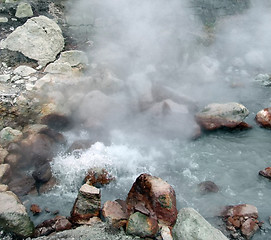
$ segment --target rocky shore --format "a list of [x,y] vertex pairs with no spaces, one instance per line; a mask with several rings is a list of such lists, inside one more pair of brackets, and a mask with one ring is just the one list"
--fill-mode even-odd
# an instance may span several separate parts
[[[224,223],[219,230],[214,227],[193,208],[185,208],[177,209],[175,192],[172,186],[161,178],[143,173],[136,179],[125,199],[113,199],[102,204],[101,197],[101,188],[115,180],[119,176],[112,176],[104,169],[90,168],[86,176],[82,176],[83,182],[69,216],[56,216],[35,226],[29,216],[29,212],[37,215],[49,210],[41,209],[33,203],[28,211],[19,198],[26,195],[45,194],[59,182],[51,172],[51,161],[63,147],[70,153],[79,149],[87,149],[97,141],[109,142],[103,126],[115,120],[112,113],[117,113],[121,106],[132,109],[132,113],[141,114],[152,121],[158,127],[167,124],[166,132],[174,136],[181,135],[185,138],[196,139],[207,132],[211,132],[215,130],[238,131],[252,128],[245,120],[250,111],[244,105],[235,102],[221,103],[211,103],[199,110],[199,105],[189,98],[178,93],[169,87],[151,83],[143,89],[138,87],[136,96],[128,103],[123,104],[123,98],[116,98],[115,94],[131,90],[129,85],[115,75],[114,71],[101,63],[91,62],[87,53],[90,41],[75,35],[73,29],[83,27],[66,15],[67,1],[38,1],[30,1],[0,0],[0,177],[0,226],[2,239],[30,239],[123,239],[192,240],[249,239],[263,226],[256,207],[245,203],[232,206],[225,206],[215,218],[223,219]],[[62,132],[79,126],[97,133],[97,138],[78,141],[69,146]],[[255,117],[258,127],[271,128],[271,108],[259,109]],[[210,180],[199,184],[199,193],[204,194],[216,194],[220,188]],[[191,122],[190,128],[176,128],[174,122],[178,120]],[[271,179],[271,171],[269,166],[258,174]],[[250,5],[246,1],[240,1],[242,10]],[[91,26],[87,23],[84,27]]]

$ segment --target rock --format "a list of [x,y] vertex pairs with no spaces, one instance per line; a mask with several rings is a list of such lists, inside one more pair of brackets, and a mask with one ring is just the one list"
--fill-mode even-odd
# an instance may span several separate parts
[[105,169],[101,168],[93,168],[89,170],[88,171],[87,175],[84,180],[86,184],[92,185],[98,188],[108,184],[115,179],[115,178],[110,175]]
[[22,237],[28,237],[32,235],[34,231],[34,225],[27,214],[25,207],[22,205],[20,201],[15,194],[9,191],[5,192],[0,192],[0,225],[4,230],[12,232]]
[[203,110],[196,114],[196,120],[197,122],[203,129],[208,130],[213,130],[225,127],[226,128],[233,129],[237,128],[244,129],[250,128],[250,126],[246,123],[242,121],[247,117],[249,113],[248,109],[244,106],[238,103],[231,102],[231,103],[220,104],[216,103],[210,104],[206,106]]
[[0,82],[6,83],[7,81],[11,79],[11,78],[10,74],[2,74],[4,75],[0,75]]
[[37,167],[37,169],[32,173],[32,177],[36,180],[37,183],[44,183],[48,182],[51,178],[52,176],[51,167],[49,163],[46,163],[42,165]]
[[209,223],[196,211],[192,208],[184,208],[179,211],[177,220],[175,225],[172,230],[173,238],[177,240],[195,240],[193,239],[202,240],[226,240],[228,239],[222,232],[215,228]]
[[74,67],[80,64],[85,65],[89,64],[88,63],[88,58],[85,52],[77,50],[71,50],[69,51],[65,51],[60,54],[60,58],[55,62],[58,63],[70,63],[68,64],[72,67]]
[[270,86],[271,84],[271,78],[270,74],[258,74],[255,78],[256,81],[260,82],[265,86]]
[[66,152],[67,153],[69,154],[76,150],[85,150],[90,148],[95,142],[93,141],[87,140],[88,139],[84,140],[78,140],[73,142],[71,146],[70,146]]
[[213,192],[213,193],[217,193],[219,190],[218,186],[213,182],[211,181],[203,181],[205,182],[200,182],[202,183],[198,184],[199,191],[201,194],[205,194]]
[[250,218],[246,220],[242,225],[241,230],[242,234],[247,238],[245,239],[250,239],[254,234],[258,229],[259,231],[259,226],[256,221],[258,221]]
[[168,226],[174,226],[177,217],[176,200],[175,191],[168,183],[164,181],[160,178],[152,176],[148,174],[141,174],[136,180],[128,194],[126,201],[127,205],[128,212],[129,214],[134,212],[135,208],[138,204],[142,204],[144,208],[145,208],[150,212],[151,216],[155,216],[159,221],[159,223],[164,224]]
[[0,23],[7,23],[8,22],[8,18],[6,17],[0,17]]
[[70,119],[67,115],[60,113],[54,112],[54,110],[52,109],[53,111],[51,112],[47,111],[46,113],[44,112],[42,117],[41,118],[41,123],[44,124],[48,125],[51,128],[57,130],[64,130],[69,128],[71,124],[71,120]]
[[8,185],[2,184],[0,184],[0,192],[5,192],[9,190]]
[[4,162],[4,160],[8,154],[8,151],[5,149],[0,147],[0,164],[3,164]]
[[127,213],[123,211],[122,207],[118,202],[114,201],[106,201],[104,205],[102,211],[103,218],[111,225],[115,228],[120,228],[126,225],[128,217]]
[[41,208],[37,205],[36,204],[32,204],[30,207],[30,211],[34,214],[32,215],[37,215],[41,213],[42,212]]
[[232,217],[236,216],[241,217],[252,217],[256,219],[258,218],[258,211],[256,207],[252,205],[248,204],[241,204],[239,205],[231,206],[227,206],[222,210],[221,215],[221,216],[226,217]]
[[271,128],[271,108],[266,108],[258,112],[255,118],[256,122],[261,126],[265,128]]
[[58,25],[52,20],[44,16],[40,16],[38,17],[34,17],[30,19],[23,25],[19,27],[9,35],[6,39],[1,41],[0,46],[1,49],[7,49],[13,51],[17,51],[23,54],[28,58],[36,60],[40,65],[44,66],[48,63],[55,60],[57,54],[63,49],[64,45],[64,39],[62,35],[62,32]]
[[27,195],[27,194],[35,189],[36,189],[35,182],[35,180],[30,176],[21,176],[17,178],[13,177],[12,180],[8,185],[10,190],[16,194],[16,195],[21,196]]
[[5,184],[9,182],[11,178],[11,169],[9,164],[0,164],[0,183],[4,183]]
[[55,227],[55,231],[58,232],[70,229],[72,228],[72,225],[69,220],[65,217],[61,216],[58,216],[54,219],[56,219]]
[[10,127],[6,127],[0,131],[0,144],[3,146],[7,146],[9,143],[18,141],[20,140],[22,136],[22,132],[18,130],[13,129]]
[[161,234],[162,240],[173,240],[173,239],[170,228],[167,226],[162,226],[160,230]]
[[157,234],[159,227],[156,219],[149,217],[139,212],[137,212],[130,215],[130,216],[127,223],[126,229],[126,233],[132,235],[139,236],[143,238],[149,237],[153,237]]
[[14,70],[14,74],[18,75],[22,77],[25,77],[30,75],[36,73],[36,70],[28,66],[27,66],[22,65],[18,67]]
[[73,208],[71,212],[71,221],[75,223],[81,224],[85,224],[83,223],[86,222],[92,217],[98,216],[101,206],[101,195],[100,190],[94,187],[87,184],[84,184],[80,189],[76,200],[75,201]]
[[18,18],[32,17],[33,16],[33,12],[30,4],[25,2],[20,2],[17,7],[15,15]]
[[20,154],[14,153],[10,153],[12,154],[8,154],[5,159],[5,163],[9,164],[12,168],[13,169],[19,168],[21,163],[22,163],[22,155]]
[[268,167],[263,170],[259,172],[259,175],[263,176],[267,178],[271,179],[271,167]]
[[39,185],[37,189],[39,194],[44,194],[48,192],[54,188],[57,183],[57,179],[55,177],[51,177],[49,181],[45,183],[42,183],[42,185]]
[[48,128],[48,126],[44,124],[33,124],[25,126],[23,130],[22,131],[24,135],[28,136],[32,134],[36,134],[41,132],[43,130]]
[[72,69],[69,63],[65,63],[55,62],[50,64],[45,68],[44,72],[54,74],[61,74],[65,75],[70,74],[72,73]]

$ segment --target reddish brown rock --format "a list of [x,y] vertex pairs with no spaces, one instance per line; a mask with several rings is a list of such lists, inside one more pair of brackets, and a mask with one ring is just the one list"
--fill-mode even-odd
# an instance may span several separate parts
[[20,154],[16,153],[11,153],[6,156],[4,162],[5,160],[5,163],[9,164],[13,169],[15,168],[19,168],[22,164],[22,156]]
[[269,179],[271,179],[271,167],[268,167],[263,170],[259,172],[259,175],[263,176]]
[[32,204],[30,207],[30,211],[34,214],[32,215],[37,215],[41,213],[42,212],[41,208],[37,205],[36,204]]
[[245,239],[250,239],[259,228],[258,223],[255,219],[250,218],[246,220],[242,225],[241,230],[242,234],[247,238]]
[[105,169],[99,168],[93,168],[89,170],[87,176],[86,175],[84,182],[85,180],[86,184],[92,185],[96,187],[101,187],[108,184],[115,179],[115,178],[110,175]]
[[105,220],[111,225],[115,228],[119,228],[125,226],[127,222],[128,216],[128,214],[127,213],[123,211],[122,207],[118,202],[114,201],[107,201],[104,205],[102,210],[102,214]]
[[160,178],[152,176],[148,174],[141,174],[136,180],[131,189],[126,200],[128,213],[131,214],[135,211],[135,207],[139,204],[143,204],[146,209],[150,212],[150,216],[157,218],[159,222],[169,226],[173,226],[175,224],[177,217],[176,200],[175,191],[168,183],[164,181]]
[[35,181],[32,177],[28,176],[21,176],[17,178],[13,178],[11,182],[8,185],[10,190],[15,193],[15,194],[19,196],[23,196],[36,189],[35,182]]
[[100,190],[94,187],[87,184],[84,184],[80,189],[76,200],[75,201],[73,208],[71,212],[71,221],[75,223],[82,224],[85,220],[86,222],[92,217],[99,216],[99,212],[101,207],[101,195]]
[[66,217],[60,216],[56,216],[55,219],[56,220],[54,228],[56,232],[67,230],[72,228],[72,224],[71,223]]
[[213,193],[217,193],[219,190],[218,186],[213,182],[211,181],[203,181],[205,182],[200,182],[202,183],[198,184],[199,192],[202,194]]
[[234,216],[241,217],[252,217],[256,219],[258,218],[258,211],[256,207],[252,205],[248,204],[239,204],[241,205],[229,206],[225,207],[222,211],[221,214],[222,216],[229,217],[236,217]]
[[241,226],[241,222],[240,217],[236,216],[238,217],[235,216],[234,217],[230,217],[226,220],[229,221],[226,223],[230,224],[236,228],[240,228]]
[[256,122],[261,126],[265,128],[271,128],[271,108],[266,108],[258,112],[255,118]]

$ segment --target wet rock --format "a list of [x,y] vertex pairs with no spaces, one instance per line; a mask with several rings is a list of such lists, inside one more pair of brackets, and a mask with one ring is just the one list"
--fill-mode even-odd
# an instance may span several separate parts
[[271,108],[266,108],[258,112],[255,118],[256,122],[261,126],[265,128],[271,128]]
[[58,216],[54,219],[56,219],[55,228],[56,232],[58,232],[70,229],[72,228],[72,224],[70,222],[66,217]]
[[84,180],[86,184],[92,185],[98,188],[108,184],[115,179],[115,178],[110,175],[105,169],[101,168],[93,168],[88,171],[87,175]]
[[248,217],[252,217],[256,219],[258,218],[258,211],[256,207],[252,205],[248,204],[239,204],[241,205],[229,206],[226,207],[222,210],[221,215],[222,216],[227,217],[231,216]]
[[58,63],[70,63],[68,64],[72,67],[74,67],[80,64],[85,65],[89,64],[88,63],[88,59],[86,53],[83,52],[78,50],[72,50],[68,51],[65,51],[60,54],[60,58],[55,62]]
[[9,187],[11,191],[15,193],[16,195],[21,196],[27,195],[27,194],[35,189],[36,189],[35,182],[35,180],[30,176],[22,176],[18,177],[13,177],[12,181],[8,184]]
[[67,153],[71,153],[76,150],[85,150],[90,148],[95,142],[88,140],[76,140],[78,141],[74,141],[67,151]]
[[13,193],[9,191],[5,192],[0,192],[0,225],[4,230],[12,232],[22,237],[28,237],[32,235],[34,231],[34,225],[27,214],[25,207],[23,206],[17,196]]
[[5,149],[0,147],[0,164],[4,163],[4,160],[8,154],[8,151]]
[[15,15],[18,18],[22,18],[31,17],[33,16],[33,12],[30,4],[25,2],[20,2],[17,7]]
[[143,238],[149,237],[153,237],[157,234],[159,227],[156,219],[149,217],[139,212],[137,212],[130,215],[130,216],[127,223],[126,229],[126,233],[132,235],[139,236]]
[[[62,32],[58,25],[52,20],[44,16],[40,16],[38,17],[34,17],[30,19],[23,25],[19,27],[8,36],[5,40],[1,41],[0,46],[1,49],[8,49],[12,51],[17,51],[22,53],[29,58],[37,60],[39,64],[43,66],[50,62],[55,60],[56,55],[63,49],[64,45],[64,39],[62,35]],[[43,46],[42,48],[39,46]]]
[[271,86],[271,78],[270,74],[258,74],[255,78],[256,81],[260,82],[265,86]]
[[160,178],[152,176],[148,174],[141,174],[136,180],[131,189],[126,200],[127,205],[128,213],[133,213],[136,207],[139,203],[144,205],[145,208],[149,211],[151,216],[155,216],[159,221],[161,223],[170,226],[174,225],[177,218],[176,200],[175,191],[168,183],[164,181]]
[[13,73],[22,77],[25,77],[30,75],[36,73],[36,70],[28,66],[22,65],[18,67],[13,71]]
[[39,194],[43,194],[48,192],[54,188],[57,183],[57,179],[55,177],[51,177],[49,181],[45,183],[43,183],[40,185],[38,185],[38,189],[37,189]]
[[9,164],[0,164],[0,183],[4,183],[5,184],[10,182],[11,178],[11,169]]
[[248,116],[249,112],[247,108],[241,104],[232,102],[230,103],[221,104],[215,103],[207,105],[204,109],[195,115],[197,123],[204,129],[207,130],[213,130],[225,127],[226,128],[233,129],[237,128],[244,129],[250,128],[250,126],[246,123],[242,121]]
[[114,201],[106,201],[104,205],[102,211],[103,218],[111,225],[115,228],[120,228],[126,225],[128,217],[127,213],[123,211],[122,207],[118,202]]
[[220,190],[219,189],[218,186],[213,182],[211,181],[203,181],[205,182],[200,182],[202,183],[198,184],[199,192],[202,194],[213,193],[211,192],[216,193]]
[[41,213],[42,212],[41,208],[37,205],[36,204],[32,204],[30,207],[30,211],[34,214],[32,215],[37,215]]
[[18,130],[13,129],[10,127],[6,127],[0,131],[0,144],[3,146],[7,146],[9,143],[18,141],[20,140],[22,136],[22,132]]
[[80,189],[76,200],[75,201],[73,208],[71,212],[71,221],[75,223],[82,224],[87,221],[92,217],[98,216],[101,206],[101,195],[100,190],[94,187],[87,184],[84,184]]
[[242,225],[241,229],[242,235],[243,235],[247,238],[245,239],[250,239],[254,234],[258,229],[259,231],[259,226],[257,220],[249,218],[249,219],[246,220]]
[[271,179],[271,167],[268,167],[263,170],[259,172],[259,175],[263,176],[269,179]]
[[48,112],[42,116],[41,121],[42,124],[46,124],[47,125],[51,128],[57,130],[64,130],[68,128],[69,128],[70,124],[71,124],[71,120],[70,119],[67,115],[59,113],[52,111],[53,112]]
[[0,184],[0,192],[5,192],[9,190],[8,185],[2,184]]
[[65,63],[55,62],[50,64],[45,68],[44,72],[54,74],[60,74],[67,75],[72,73],[72,69],[69,63],[63,62]]
[[44,183],[48,182],[51,178],[52,176],[51,167],[49,163],[46,163],[40,166],[38,166],[38,168],[32,173],[32,177],[34,178],[37,183]]
[[222,232],[215,228],[209,223],[196,211],[192,208],[184,208],[179,211],[177,221],[175,225],[172,230],[173,238],[177,240],[195,240],[193,239],[202,240],[226,240],[228,239]]

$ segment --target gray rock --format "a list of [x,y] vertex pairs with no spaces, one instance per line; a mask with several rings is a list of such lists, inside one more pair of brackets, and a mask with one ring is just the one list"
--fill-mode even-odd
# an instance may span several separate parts
[[30,19],[23,25],[19,27],[14,31],[4,40],[0,41],[0,49],[7,49],[13,51],[17,51],[23,54],[29,58],[36,60],[39,64],[43,66],[50,62],[55,60],[56,55],[63,49],[64,45],[64,39],[60,27],[52,20],[44,16],[40,16],[38,17],[34,17]]
[[0,225],[4,230],[12,232],[22,237],[27,237],[31,236],[34,230],[34,225],[27,214],[25,207],[23,206],[17,196],[13,193],[9,191],[5,192],[0,192]]
[[68,63],[73,67],[78,65],[81,64],[85,65],[88,64],[88,59],[86,53],[82,52],[84,51],[74,50],[69,50],[71,51],[66,51],[61,53],[60,58],[55,62],[60,63]]
[[45,68],[44,72],[48,73],[57,74],[70,74],[72,71],[71,65],[69,63],[65,62],[63,63],[59,62],[55,62],[50,64]]
[[0,17],[0,23],[4,23],[8,22],[8,18],[6,17]]
[[7,127],[3,129],[0,132],[0,144],[4,146],[5,146],[9,143],[11,142],[18,141],[22,136],[22,132],[18,130],[12,129],[11,127]]
[[10,74],[2,74],[4,75],[0,75],[0,82],[8,82],[6,81],[10,80],[11,77]]
[[271,86],[271,75],[269,74],[259,74],[255,77],[255,81],[257,81],[261,83],[262,85],[267,86]]
[[36,72],[36,70],[28,66],[27,66],[22,65],[18,67],[14,70],[14,74],[18,75],[22,77],[25,77],[30,75]]
[[32,17],[33,16],[33,12],[30,4],[25,2],[20,2],[17,7],[15,15],[18,18]]
[[202,240],[226,240],[228,239],[222,232],[215,228],[209,223],[196,211],[192,208],[184,208],[179,211],[177,221],[173,229],[173,238],[177,240],[195,240],[193,239]]

